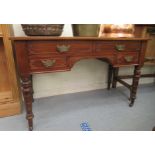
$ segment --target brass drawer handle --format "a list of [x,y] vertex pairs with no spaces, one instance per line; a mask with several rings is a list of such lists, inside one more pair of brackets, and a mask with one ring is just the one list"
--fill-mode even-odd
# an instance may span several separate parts
[[70,45],[57,45],[57,47],[56,47],[58,52],[62,53],[65,52],[69,51],[70,47]]
[[116,50],[120,51],[124,51],[125,49],[125,45],[117,45],[115,46]]
[[132,62],[134,57],[132,56],[125,56],[124,58],[126,62]]
[[48,68],[54,66],[54,65],[56,61],[57,60],[52,60],[48,59],[46,60],[41,60],[41,62],[44,66],[44,67]]

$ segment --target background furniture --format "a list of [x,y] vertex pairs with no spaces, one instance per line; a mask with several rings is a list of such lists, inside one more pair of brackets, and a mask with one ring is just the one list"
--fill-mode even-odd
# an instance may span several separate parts
[[[137,24],[135,25],[135,29],[134,36],[136,37],[140,37],[144,38],[145,37],[149,38],[149,40],[146,49],[144,61],[144,65],[150,66],[155,65],[155,24]],[[133,78],[133,75],[123,75],[119,76],[119,67],[115,68],[114,68],[110,65],[109,64],[108,85],[108,89],[110,89],[112,84],[113,89],[114,87],[115,89],[117,82],[119,82],[124,85],[126,85],[126,83],[122,82],[121,79],[128,79]],[[155,72],[154,74],[150,73],[152,74],[141,74],[141,78],[155,77]],[[119,78],[117,77],[118,75],[119,77]]]
[[[155,66],[155,24],[143,24],[139,25],[135,25],[135,35],[138,37],[146,37],[150,38],[149,42],[148,42],[146,50],[145,59],[144,65],[147,66]],[[141,77],[155,77],[155,73],[153,74],[142,74]]]
[[21,107],[19,93],[18,87],[16,74],[14,61],[13,56],[11,41],[10,42],[9,37],[11,33],[11,25],[3,24],[1,24],[0,27],[0,117],[18,114],[21,112]]
[[[133,75],[133,81],[132,86],[126,83],[119,79],[118,80],[126,86],[130,91],[130,102],[129,106],[133,106],[136,96],[137,88],[140,75],[140,70],[143,64],[147,41],[147,38],[110,38],[88,37],[10,37],[14,45],[17,64],[21,80],[21,85],[26,107],[27,114],[27,118],[29,125],[29,130],[33,130],[33,116],[32,107],[33,97],[32,78],[32,74],[41,73],[55,72],[62,71],[69,71],[73,66],[76,62],[82,59],[89,59],[94,58],[101,59],[109,63],[111,67],[115,69],[115,79],[117,79],[117,68],[125,66],[134,66],[135,68]],[[113,81],[113,87],[116,87],[116,81]],[[108,80],[111,81],[111,79]]]

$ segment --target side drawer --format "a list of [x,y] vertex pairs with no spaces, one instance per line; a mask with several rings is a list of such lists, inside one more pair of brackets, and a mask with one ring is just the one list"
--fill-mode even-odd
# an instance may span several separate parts
[[139,60],[139,53],[135,53],[132,52],[128,53],[119,53],[117,56],[117,64],[120,65],[126,65],[137,64]]
[[95,50],[96,48],[95,52],[136,52],[141,50],[141,42],[139,41],[118,41],[114,40],[116,41],[110,40],[112,41],[97,41],[95,44]]
[[67,70],[68,66],[67,68],[67,58],[65,57],[59,57],[47,56],[47,55],[45,56],[31,57],[29,61],[30,67],[31,72],[45,72],[58,71]]

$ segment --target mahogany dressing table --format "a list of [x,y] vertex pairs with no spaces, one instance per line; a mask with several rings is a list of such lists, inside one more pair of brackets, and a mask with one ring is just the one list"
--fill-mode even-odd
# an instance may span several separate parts
[[[28,121],[29,130],[33,130],[33,117],[34,117],[32,109],[33,96],[32,79],[32,74],[54,72],[67,71],[71,70],[71,69],[76,62],[82,59],[90,59],[94,58],[102,61],[106,61],[109,65],[108,82],[108,90],[111,86],[116,89],[116,83],[119,82],[125,86],[130,90],[130,95],[129,99],[130,101],[129,106],[132,107],[134,103],[136,96],[137,89],[140,76],[140,71],[142,66],[144,62],[144,57],[148,38],[110,38],[88,37],[38,37],[10,37],[11,40],[14,47],[15,57],[19,75],[21,79],[21,88],[23,95],[27,113],[26,117]],[[134,66],[134,72],[132,76],[132,84],[130,85],[121,79],[123,78],[118,75],[118,68],[125,66]]]

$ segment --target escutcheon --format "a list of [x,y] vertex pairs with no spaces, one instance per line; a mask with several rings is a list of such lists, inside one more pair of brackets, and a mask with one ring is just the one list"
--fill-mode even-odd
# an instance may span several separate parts
[[47,59],[49,60],[41,60],[41,61],[44,66],[44,67],[48,68],[54,66],[54,65],[56,61],[57,60],[51,60]]
[[61,53],[66,52],[68,52],[70,48],[70,45],[57,45],[57,51]]

